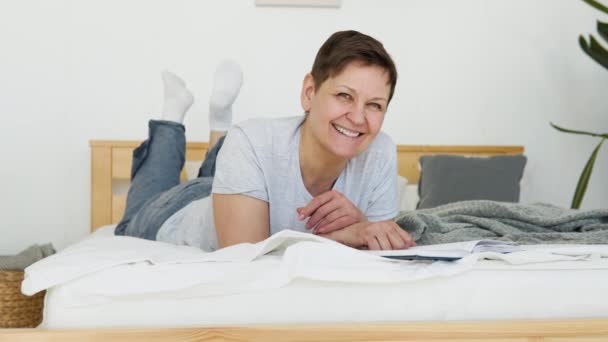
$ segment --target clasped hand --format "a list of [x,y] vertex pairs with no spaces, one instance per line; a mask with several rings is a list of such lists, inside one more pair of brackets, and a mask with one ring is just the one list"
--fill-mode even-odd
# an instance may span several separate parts
[[415,243],[409,234],[391,220],[374,222],[369,222],[365,216],[348,198],[338,191],[332,190],[321,194],[312,199],[305,207],[297,208],[298,219],[303,220],[307,218],[306,228],[319,235],[355,248],[366,248],[374,250],[380,250],[403,249],[415,246]]

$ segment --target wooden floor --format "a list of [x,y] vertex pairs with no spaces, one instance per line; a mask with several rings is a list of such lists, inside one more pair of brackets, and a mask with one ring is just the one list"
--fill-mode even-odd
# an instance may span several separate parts
[[167,341],[351,341],[426,341],[479,342],[483,341],[500,342],[542,342],[601,342],[608,341],[608,320],[573,320],[571,321],[525,321],[479,322],[362,324],[322,325],[266,325],[238,327],[154,329],[87,329],[77,330],[8,329],[0,330],[0,341]]

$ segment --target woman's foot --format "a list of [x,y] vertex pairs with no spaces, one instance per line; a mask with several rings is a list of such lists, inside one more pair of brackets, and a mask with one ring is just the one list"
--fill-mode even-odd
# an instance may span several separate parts
[[184,81],[176,75],[166,70],[161,73],[164,87],[164,98],[162,114],[162,120],[172,121],[182,124],[185,114],[194,102],[193,94],[187,89]]
[[215,132],[221,136],[221,132],[225,132],[232,126],[232,105],[238,95],[243,79],[243,74],[240,66],[236,62],[229,60],[224,60],[218,66],[214,75],[214,81],[209,104],[209,123],[210,131]]

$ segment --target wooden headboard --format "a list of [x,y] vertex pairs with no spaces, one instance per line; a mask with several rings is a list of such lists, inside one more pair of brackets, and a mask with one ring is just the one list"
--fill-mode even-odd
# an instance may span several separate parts
[[[124,189],[129,186],[130,178],[132,151],[141,143],[136,141],[112,141],[92,140],[90,144],[91,152],[91,231],[105,225],[117,223],[122,217],[126,201],[126,193],[117,191],[118,188]],[[443,154],[481,156],[512,154],[522,154],[525,149],[521,146],[443,146],[421,145],[398,145],[397,149],[398,165],[398,173],[407,179],[410,184],[418,182],[419,178],[418,162],[420,157],[424,155]],[[186,161],[202,161],[208,148],[208,143],[191,142],[187,144]],[[182,180],[186,179],[185,171],[182,171]]]

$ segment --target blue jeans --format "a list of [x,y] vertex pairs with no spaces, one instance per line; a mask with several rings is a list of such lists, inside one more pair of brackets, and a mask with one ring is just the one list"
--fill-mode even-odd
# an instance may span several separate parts
[[180,174],[185,161],[185,127],[181,124],[169,121],[155,120],[149,120],[149,138],[133,151],[133,160],[131,172],[131,183],[128,193],[124,216],[115,229],[115,235],[123,235],[155,240],[157,233],[165,221],[172,215],[193,201],[209,196],[211,192],[217,155],[224,141],[224,136],[209,150],[200,170],[197,178],[180,184]]

